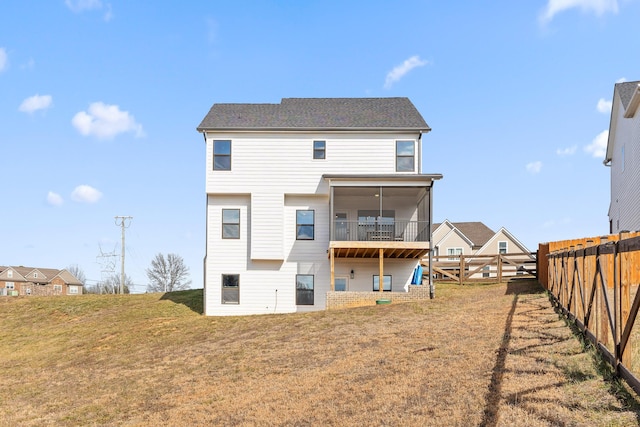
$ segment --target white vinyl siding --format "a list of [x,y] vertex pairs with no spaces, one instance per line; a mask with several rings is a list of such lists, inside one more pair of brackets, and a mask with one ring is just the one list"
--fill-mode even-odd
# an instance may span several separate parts
[[[416,140],[415,134],[382,136],[381,135],[319,134],[317,140],[326,140],[326,152],[332,154],[324,161],[315,161],[310,153],[310,138],[306,135],[270,134],[252,134],[245,136],[226,134],[208,135],[207,136],[207,174],[206,191],[210,194],[250,194],[254,193],[307,194],[328,193],[328,186],[322,178],[322,174],[396,174],[396,140]],[[232,139],[233,151],[232,170],[221,174],[213,170],[213,139]],[[416,148],[416,159],[420,157],[420,150]],[[266,146],[270,149],[259,149]],[[414,173],[420,172],[414,168]]]
[[251,258],[257,260],[283,260],[283,241],[284,237],[283,226],[283,216],[284,194],[272,193],[252,193],[251,198]]
[[624,230],[635,231],[640,229],[640,198],[637,190],[640,186],[640,108],[632,118],[624,118],[624,107],[620,104],[618,108],[614,108],[614,115],[617,111],[617,117],[612,116],[612,126],[615,120],[615,138],[610,169],[611,181],[611,198],[609,212],[609,218],[612,223],[612,232],[617,233]]

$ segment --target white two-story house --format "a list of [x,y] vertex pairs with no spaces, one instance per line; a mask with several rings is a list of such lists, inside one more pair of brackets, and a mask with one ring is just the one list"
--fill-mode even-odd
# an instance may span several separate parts
[[278,104],[214,104],[197,129],[203,134],[206,145],[206,254],[204,264],[204,310],[206,315],[231,315],[283,313],[326,309],[328,295],[337,292],[406,292],[422,257],[430,251],[433,182],[443,175],[422,173],[422,137],[430,128],[410,100],[405,98],[285,98]]
[[640,114],[639,110],[640,102],[640,81],[615,83],[613,97],[608,142],[605,157],[604,164],[610,167],[611,184],[610,203],[608,212],[610,233],[618,233],[622,231],[635,231],[640,230],[640,194],[638,190],[640,186]]

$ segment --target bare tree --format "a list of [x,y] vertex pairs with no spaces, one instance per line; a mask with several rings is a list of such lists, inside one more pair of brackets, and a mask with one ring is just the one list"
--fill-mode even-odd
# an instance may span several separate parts
[[[86,293],[95,294],[116,294],[120,292],[120,276],[117,274],[112,274],[105,279],[92,286],[87,286],[85,290]],[[124,293],[129,294],[134,285],[130,277],[125,274],[125,282]]]
[[149,281],[147,288],[147,292],[168,292],[190,288],[191,283],[189,269],[184,263],[183,258],[176,254],[169,254],[165,257],[162,253],[158,253],[151,262],[151,267],[145,270]]
[[79,264],[72,264],[67,267],[66,270],[70,273],[76,278],[84,285],[86,285],[86,277],[84,271],[77,265]]

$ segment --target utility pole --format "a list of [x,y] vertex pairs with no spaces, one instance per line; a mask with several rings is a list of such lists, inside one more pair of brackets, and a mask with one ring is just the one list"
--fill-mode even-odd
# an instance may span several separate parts
[[120,294],[124,294],[125,276],[125,228],[129,228],[126,224],[127,220],[129,220],[129,225],[131,224],[132,216],[115,216],[115,224],[121,227],[122,238],[121,239],[122,243],[121,256],[121,271],[120,290]]

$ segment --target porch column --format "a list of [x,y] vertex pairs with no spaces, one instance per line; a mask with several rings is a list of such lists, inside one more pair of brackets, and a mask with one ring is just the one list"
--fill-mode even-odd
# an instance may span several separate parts
[[384,249],[380,247],[379,252],[379,292],[383,292],[384,290],[384,283],[383,285],[384,279],[384,270],[383,266],[384,262]]
[[335,274],[334,265],[335,267],[334,260],[334,248],[331,248],[330,251],[330,289],[332,292],[335,291]]

